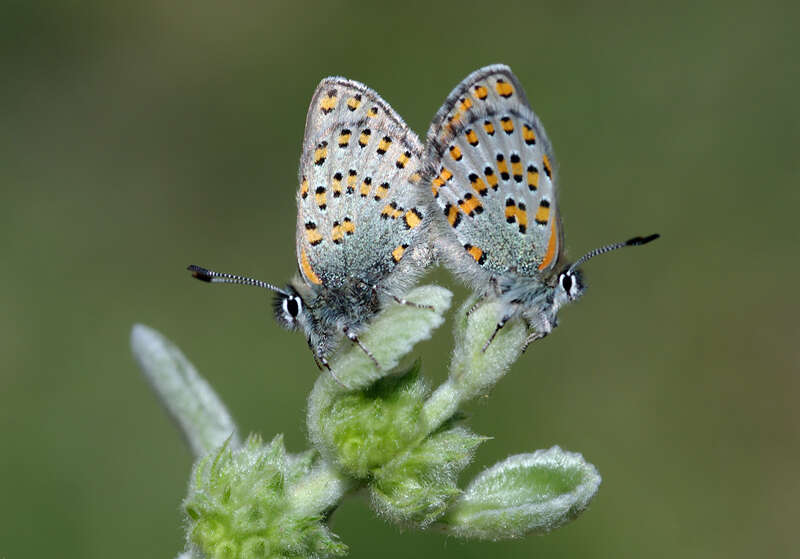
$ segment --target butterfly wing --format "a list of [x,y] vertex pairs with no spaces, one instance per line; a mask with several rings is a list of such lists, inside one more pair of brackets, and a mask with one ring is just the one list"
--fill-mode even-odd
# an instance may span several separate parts
[[323,79],[316,90],[309,108],[299,172],[300,189],[298,193],[297,258],[302,276],[309,285],[324,285],[332,290],[356,279],[370,286],[380,284],[395,271],[400,261],[407,261],[422,237],[425,209],[417,203],[422,149],[420,141],[399,116],[378,94],[361,83],[337,77]]
[[439,209],[442,232],[439,243],[444,255],[454,260],[465,279],[510,276],[539,278],[551,273],[558,261],[563,242],[556,200],[557,169],[551,146],[541,123],[530,107],[521,84],[506,65],[492,65],[478,70],[468,76],[452,91],[435,117],[429,130],[425,156],[424,184],[430,185],[435,201],[433,209]]

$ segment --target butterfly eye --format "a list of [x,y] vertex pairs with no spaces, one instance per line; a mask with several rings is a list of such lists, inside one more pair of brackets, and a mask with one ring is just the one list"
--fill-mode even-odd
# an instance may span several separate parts
[[294,330],[299,326],[298,319],[302,312],[303,303],[300,296],[288,291],[283,291],[274,299],[274,315],[278,323],[283,327],[290,330]]
[[297,317],[299,313],[301,306],[300,297],[289,297],[284,300],[284,311],[293,319]]
[[566,273],[561,275],[561,283],[564,290],[567,294],[570,294],[573,282],[571,274]]

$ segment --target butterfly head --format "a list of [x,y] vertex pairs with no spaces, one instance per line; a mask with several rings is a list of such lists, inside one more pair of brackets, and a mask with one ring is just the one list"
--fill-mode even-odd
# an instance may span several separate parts
[[635,237],[626,241],[605,246],[595,249],[584,255],[557,276],[557,283],[554,289],[553,305],[555,310],[567,303],[575,300],[581,296],[585,289],[581,272],[577,267],[595,256],[602,254],[628,246],[639,246],[650,242],[658,238],[658,233],[644,237]]

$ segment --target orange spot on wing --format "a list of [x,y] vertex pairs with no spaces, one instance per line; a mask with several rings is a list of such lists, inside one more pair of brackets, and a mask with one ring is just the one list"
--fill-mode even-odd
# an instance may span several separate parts
[[506,202],[505,211],[506,222],[512,224],[517,222],[519,231],[522,235],[527,231],[527,213],[525,204],[521,203],[517,205],[515,201],[509,198]]
[[463,212],[472,218],[476,213],[481,213],[483,209],[481,202],[470,193],[466,193],[463,200],[459,201],[459,206],[462,212]]
[[347,192],[350,193],[354,192],[357,185],[357,172],[354,170],[350,170],[348,174],[347,183]]
[[344,236],[343,226],[338,222],[334,222],[332,230],[332,239],[334,243],[339,244],[342,240]]
[[396,162],[396,167],[401,169],[404,168],[410,159],[411,155],[410,152],[406,151],[405,153],[401,154]]
[[498,186],[498,180],[497,176],[491,168],[488,167],[484,170],[484,174],[490,187],[494,190],[496,190]]
[[507,176],[509,173],[508,167],[504,157],[499,154],[497,158],[497,167],[499,172],[504,179],[507,180]]
[[363,198],[364,197],[368,196],[371,188],[371,178],[369,177],[365,177],[365,178],[362,182],[360,189],[360,194]]
[[556,221],[555,219],[551,221],[550,236],[548,242],[547,251],[541,263],[537,269],[541,271],[549,267],[553,261],[556,253],[558,233],[556,229]]
[[539,177],[538,171],[533,165],[529,165],[527,171],[527,183],[530,191],[534,191],[538,189],[538,185]]
[[318,244],[322,241],[322,237],[316,229],[316,228],[312,229],[306,229],[305,233],[306,239],[313,247]]
[[543,225],[547,223],[549,219],[550,213],[550,207],[540,204],[535,215],[536,222]]
[[477,174],[473,173],[468,177],[471,183],[472,188],[481,196],[485,196],[488,190],[488,188],[482,178],[480,178]]
[[332,95],[330,94],[322,99],[320,106],[321,111],[325,114],[327,114],[334,110],[337,102],[337,97],[334,90]]
[[513,89],[512,85],[508,83],[501,79],[498,79],[496,85],[496,90],[499,95],[505,98],[510,97],[513,93]]
[[445,215],[447,220],[451,227],[457,227],[461,220],[458,208],[459,207],[448,204],[447,205],[444,210]]
[[333,242],[337,244],[341,243],[345,235],[349,235],[353,234],[354,230],[354,225],[349,217],[345,217],[342,223],[334,222],[332,230],[332,238]]
[[471,257],[472,256],[477,263],[481,265],[485,262],[486,258],[483,250],[476,246],[468,244],[463,246]]
[[470,255],[477,261],[479,260],[482,255],[482,251],[480,248],[476,247],[472,247],[469,251]]
[[[522,164],[518,156],[514,157],[512,154],[512,173],[517,181],[517,182],[521,182],[522,178]],[[516,178],[519,177],[519,179]]]
[[432,182],[432,192],[434,197],[438,197],[438,191],[440,187],[444,186],[446,182],[452,178],[452,172],[445,168],[442,168],[440,173]]
[[516,214],[516,218],[519,228],[520,233],[524,233],[527,229],[527,212],[524,208],[524,204],[520,204],[517,210]]
[[300,190],[301,196],[303,199],[307,198],[309,189],[309,183],[306,177],[304,176],[303,176]]
[[341,182],[342,178],[342,173],[336,173],[333,178],[332,183],[332,189],[334,197],[339,197],[342,192],[342,186]]
[[398,208],[396,202],[392,202],[385,205],[381,212],[381,217],[386,218],[390,218],[395,219],[404,213],[402,208]]
[[401,244],[394,249],[391,254],[393,259],[395,263],[399,262],[403,256],[408,246],[407,244]]
[[376,152],[380,155],[384,155],[389,148],[393,140],[388,136],[384,136],[380,141]]
[[536,140],[534,131],[527,124],[523,124],[523,137],[527,145],[534,145]]
[[552,169],[549,159],[547,155],[543,155],[543,165],[545,172],[549,179],[551,177]]
[[381,183],[378,187],[374,196],[374,200],[378,201],[384,198],[388,192],[389,188],[389,183]]
[[314,164],[318,166],[323,164],[326,159],[328,154],[327,145],[328,145],[327,141],[322,141],[317,147],[314,152]]
[[349,98],[347,102],[348,110],[353,111],[357,109],[361,102],[361,96],[362,95],[358,94],[353,97]]
[[322,283],[321,279],[317,276],[310,264],[305,250],[306,249],[302,249],[301,254],[301,269],[305,277],[314,284],[321,285]]
[[315,200],[317,204],[320,209],[325,209],[327,205],[327,199],[326,190],[322,187],[318,187],[315,192]]
[[422,216],[414,207],[406,212],[404,219],[405,219],[406,226],[410,229],[417,227],[422,221]]

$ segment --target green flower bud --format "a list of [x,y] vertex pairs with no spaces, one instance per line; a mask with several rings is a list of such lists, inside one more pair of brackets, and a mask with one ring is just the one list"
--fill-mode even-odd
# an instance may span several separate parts
[[457,477],[461,470],[471,461],[475,448],[485,439],[462,427],[457,427],[432,434],[416,446],[399,455],[374,473],[374,478],[369,487],[374,506],[382,515],[395,522],[425,527],[443,514],[450,500],[461,492],[456,485]]
[[424,435],[419,417],[428,389],[418,374],[418,365],[401,377],[389,377],[380,380],[367,389],[345,394],[333,400],[327,408],[321,410],[316,420],[316,436],[324,456],[336,464],[346,474],[357,479],[365,479],[408,447],[421,439]]
[[427,338],[444,321],[443,314],[449,307],[452,294],[446,289],[435,286],[421,286],[408,293],[406,299],[421,306],[392,304],[377,316],[359,338],[382,366],[379,370],[360,347],[346,343],[331,360],[331,366],[346,388],[337,383],[330,374],[321,373],[309,398],[307,422],[310,440],[323,456],[349,476],[364,480],[376,469],[384,465],[395,456],[422,439],[428,433],[419,418],[428,389],[418,376],[418,365],[402,377],[386,377],[415,343]]
[[[460,390],[462,402],[485,394],[504,375],[520,354],[526,338],[526,327],[521,319],[511,320],[495,334],[500,308],[499,302],[494,299],[487,299],[474,308],[474,300],[470,299],[464,304],[459,312],[454,335],[456,344],[450,369],[450,381]],[[473,312],[467,313],[471,308]],[[488,342],[494,334],[492,341]]]
[[321,522],[323,510],[310,511],[297,509],[292,497],[293,489],[302,483],[312,472],[311,462],[306,454],[293,458],[287,456],[281,436],[277,436],[270,444],[264,445],[258,436],[250,436],[241,449],[232,450],[225,446],[201,459],[195,464],[188,495],[183,505],[189,520],[187,545],[192,555],[216,559],[243,558],[333,557],[343,555],[347,549]]
[[466,301],[457,314],[454,332],[455,342],[449,377],[444,383],[437,388],[425,406],[423,417],[430,431],[435,430],[443,423],[455,414],[461,404],[469,400],[486,394],[505,373],[521,353],[526,337],[526,327],[522,320],[517,319],[510,321],[496,334],[490,344],[486,345],[495,331],[499,314],[499,303],[494,299],[488,298],[476,306],[474,297]]
[[594,466],[586,462],[580,454],[564,451],[556,446],[546,450],[513,456],[482,472],[453,504],[441,522],[446,531],[459,537],[489,540],[495,540],[516,538],[531,532],[545,532],[557,527],[574,518],[585,509],[598,490],[601,478]]

